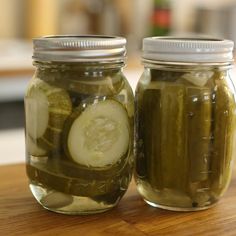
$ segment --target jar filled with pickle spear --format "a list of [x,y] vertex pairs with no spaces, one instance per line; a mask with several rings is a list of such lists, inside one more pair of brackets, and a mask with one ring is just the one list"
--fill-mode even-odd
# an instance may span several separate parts
[[135,116],[135,157],[135,175],[138,191],[146,202],[155,207],[178,211],[194,211],[206,209],[214,205],[222,196],[228,187],[231,177],[233,160],[235,155],[235,136],[236,132],[235,119],[236,114],[235,91],[231,70],[233,63],[233,42],[228,40],[201,38],[153,37],[144,39],[142,59],[145,68],[136,89],[135,107],[136,111]]
[[126,41],[123,37],[101,36],[48,36],[34,39],[34,50],[33,59],[36,70],[34,75],[28,86],[25,96],[25,119],[26,157],[26,167],[30,188],[35,198],[43,207],[52,211],[67,214],[91,214],[105,211],[116,206],[126,191],[130,182],[133,168],[133,117],[134,111],[132,90],[127,81],[122,71],[125,64],[126,52]]

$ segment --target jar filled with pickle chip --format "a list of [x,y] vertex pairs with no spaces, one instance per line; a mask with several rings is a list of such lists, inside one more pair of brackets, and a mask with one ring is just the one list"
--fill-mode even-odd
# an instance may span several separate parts
[[193,211],[206,209],[215,204],[225,192],[229,184],[231,176],[233,159],[235,155],[235,136],[236,132],[235,121],[236,110],[235,99],[235,88],[233,83],[231,70],[233,63],[233,42],[228,40],[201,38],[152,37],[143,39],[143,63],[145,68],[137,86],[135,103],[136,109],[135,121],[136,129],[136,175],[135,173],[138,191],[147,203],[153,206],[165,209],[180,211]]
[[25,95],[25,103],[26,127],[25,131],[26,143],[26,168],[31,190],[34,196],[43,207],[56,212],[68,214],[89,214],[106,211],[116,205],[126,191],[131,180],[133,164],[133,93],[122,71],[125,64],[126,48],[126,40],[120,37],[100,36],[50,36],[34,39],[34,51],[33,58],[36,71],[29,85]]

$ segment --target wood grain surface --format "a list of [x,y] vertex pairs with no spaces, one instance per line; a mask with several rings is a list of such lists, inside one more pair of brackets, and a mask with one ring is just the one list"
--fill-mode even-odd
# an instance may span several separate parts
[[30,78],[31,78],[34,72],[34,69],[32,68],[20,68],[18,69],[0,69],[0,82],[1,80],[1,79],[6,77],[10,80],[12,78],[17,78],[21,79],[21,76],[26,76]]
[[0,166],[0,236],[16,235],[25,236],[29,235],[40,236],[72,236],[81,235],[79,236],[102,235],[123,236],[130,235],[134,236],[151,235],[159,235],[163,236],[168,235],[179,235],[183,236],[187,235],[228,236],[236,236],[236,174],[234,174],[228,191],[219,203],[214,207],[205,211],[184,213],[174,212],[153,208],[145,204],[137,192],[133,182],[118,206],[109,212],[88,216],[71,216],[63,215],[51,212],[44,209],[38,204],[31,194],[27,182],[27,178],[25,174],[25,168],[23,164],[18,165]]

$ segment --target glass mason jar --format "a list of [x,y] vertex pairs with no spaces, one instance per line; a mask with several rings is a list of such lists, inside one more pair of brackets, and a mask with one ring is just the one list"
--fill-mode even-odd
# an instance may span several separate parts
[[135,109],[136,143],[136,171],[135,176],[138,190],[146,202],[153,206],[165,209],[180,211],[195,211],[208,208],[216,203],[224,193],[229,184],[232,170],[232,161],[235,154],[235,116],[236,112],[235,97],[235,88],[233,84],[230,71],[233,63],[232,51],[234,42],[227,40],[210,39],[198,38],[194,39],[186,38],[156,37],[143,39],[143,62],[145,69],[136,89]]
[[39,203],[45,208],[55,212],[70,214],[89,214],[106,211],[116,205],[126,191],[131,180],[133,165],[133,115],[134,111],[133,102],[133,93],[122,71],[125,64],[126,42],[125,38],[104,36],[53,36],[34,39],[34,51],[33,60],[37,69],[28,87],[25,97],[26,133],[26,167],[32,193]]

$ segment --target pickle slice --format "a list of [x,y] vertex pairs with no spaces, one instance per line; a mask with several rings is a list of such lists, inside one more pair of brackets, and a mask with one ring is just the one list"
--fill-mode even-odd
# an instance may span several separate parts
[[[132,156],[132,146],[130,145],[126,153],[125,152],[116,163],[102,167],[94,167],[82,165],[74,162],[72,158],[70,155],[68,148],[64,150],[67,153],[62,153],[58,154],[58,152],[54,157],[52,152],[47,164],[51,169],[55,169],[66,177],[71,178],[85,178],[89,181],[100,180],[108,179],[120,174],[126,167],[128,165],[132,166],[133,165],[128,162],[133,159],[129,157]],[[67,143],[65,141],[65,146],[63,147],[66,148]]]
[[215,81],[216,83],[215,99],[214,114],[214,137],[213,144],[214,150],[211,163],[211,188],[216,195],[218,196],[222,194],[224,190],[228,186],[230,178],[232,166],[232,162],[233,148],[235,140],[235,102],[234,97],[228,87],[225,83],[221,78],[221,74],[216,74],[217,77]]
[[72,109],[70,98],[66,91],[62,89],[53,87],[41,80],[35,79],[32,83],[26,95],[25,103],[26,115],[26,129],[27,135],[29,135],[35,143],[37,143],[46,150],[56,149],[60,146],[61,134],[64,123],[66,119],[70,114]]
[[48,152],[44,149],[38,146],[29,135],[26,135],[26,143],[27,151],[28,151],[30,155],[41,157],[41,156],[45,156],[47,153]]
[[42,197],[40,201],[43,206],[50,208],[61,208],[70,205],[73,201],[73,197],[68,194],[65,194],[60,192],[54,191],[50,191],[47,196]]
[[101,79],[102,78],[85,79],[83,82],[82,80],[76,81],[73,84],[73,89],[71,85],[72,90],[79,92],[77,93],[92,95],[100,95],[98,96],[104,95],[108,96],[109,95],[111,96],[115,94],[118,94],[124,86],[124,82],[123,78],[117,77],[117,79],[109,76],[108,76]]
[[211,107],[211,90],[207,88],[188,87],[187,90],[187,124],[188,136],[187,140],[188,144],[188,155],[190,163],[189,164],[190,182],[194,182],[203,181],[208,179],[209,167],[210,146],[211,140],[211,122],[212,124],[211,115],[212,110]]
[[66,143],[69,155],[73,161],[83,166],[100,167],[105,167],[113,164],[120,160],[120,159],[128,150],[130,136],[129,132],[129,119],[126,111],[122,104],[114,100],[108,99],[106,100],[97,102],[88,106],[81,112],[76,111],[76,113],[71,115],[72,121],[68,131]]
[[45,165],[26,165],[27,174],[33,184],[37,184],[51,188],[55,190],[66,194],[70,194],[78,196],[92,197],[91,198],[106,194],[113,193],[120,190],[120,182],[121,178],[126,175],[127,170],[130,171],[128,166],[119,174],[110,178],[106,178],[97,180],[95,175],[93,180],[87,179],[85,175],[83,178],[70,178],[52,168],[54,166],[48,166],[49,162]]
[[56,70],[55,72],[44,70],[46,71],[40,71],[37,76],[44,79],[47,83],[67,90],[71,92],[74,92],[86,95],[93,95],[100,96],[104,95],[108,96],[112,96],[119,93],[124,86],[125,85],[123,76],[121,73],[109,71],[109,72],[102,75],[98,71],[94,71],[94,73],[90,75],[85,75],[83,70],[70,70],[72,71],[65,70],[64,72],[60,72],[60,75]]

